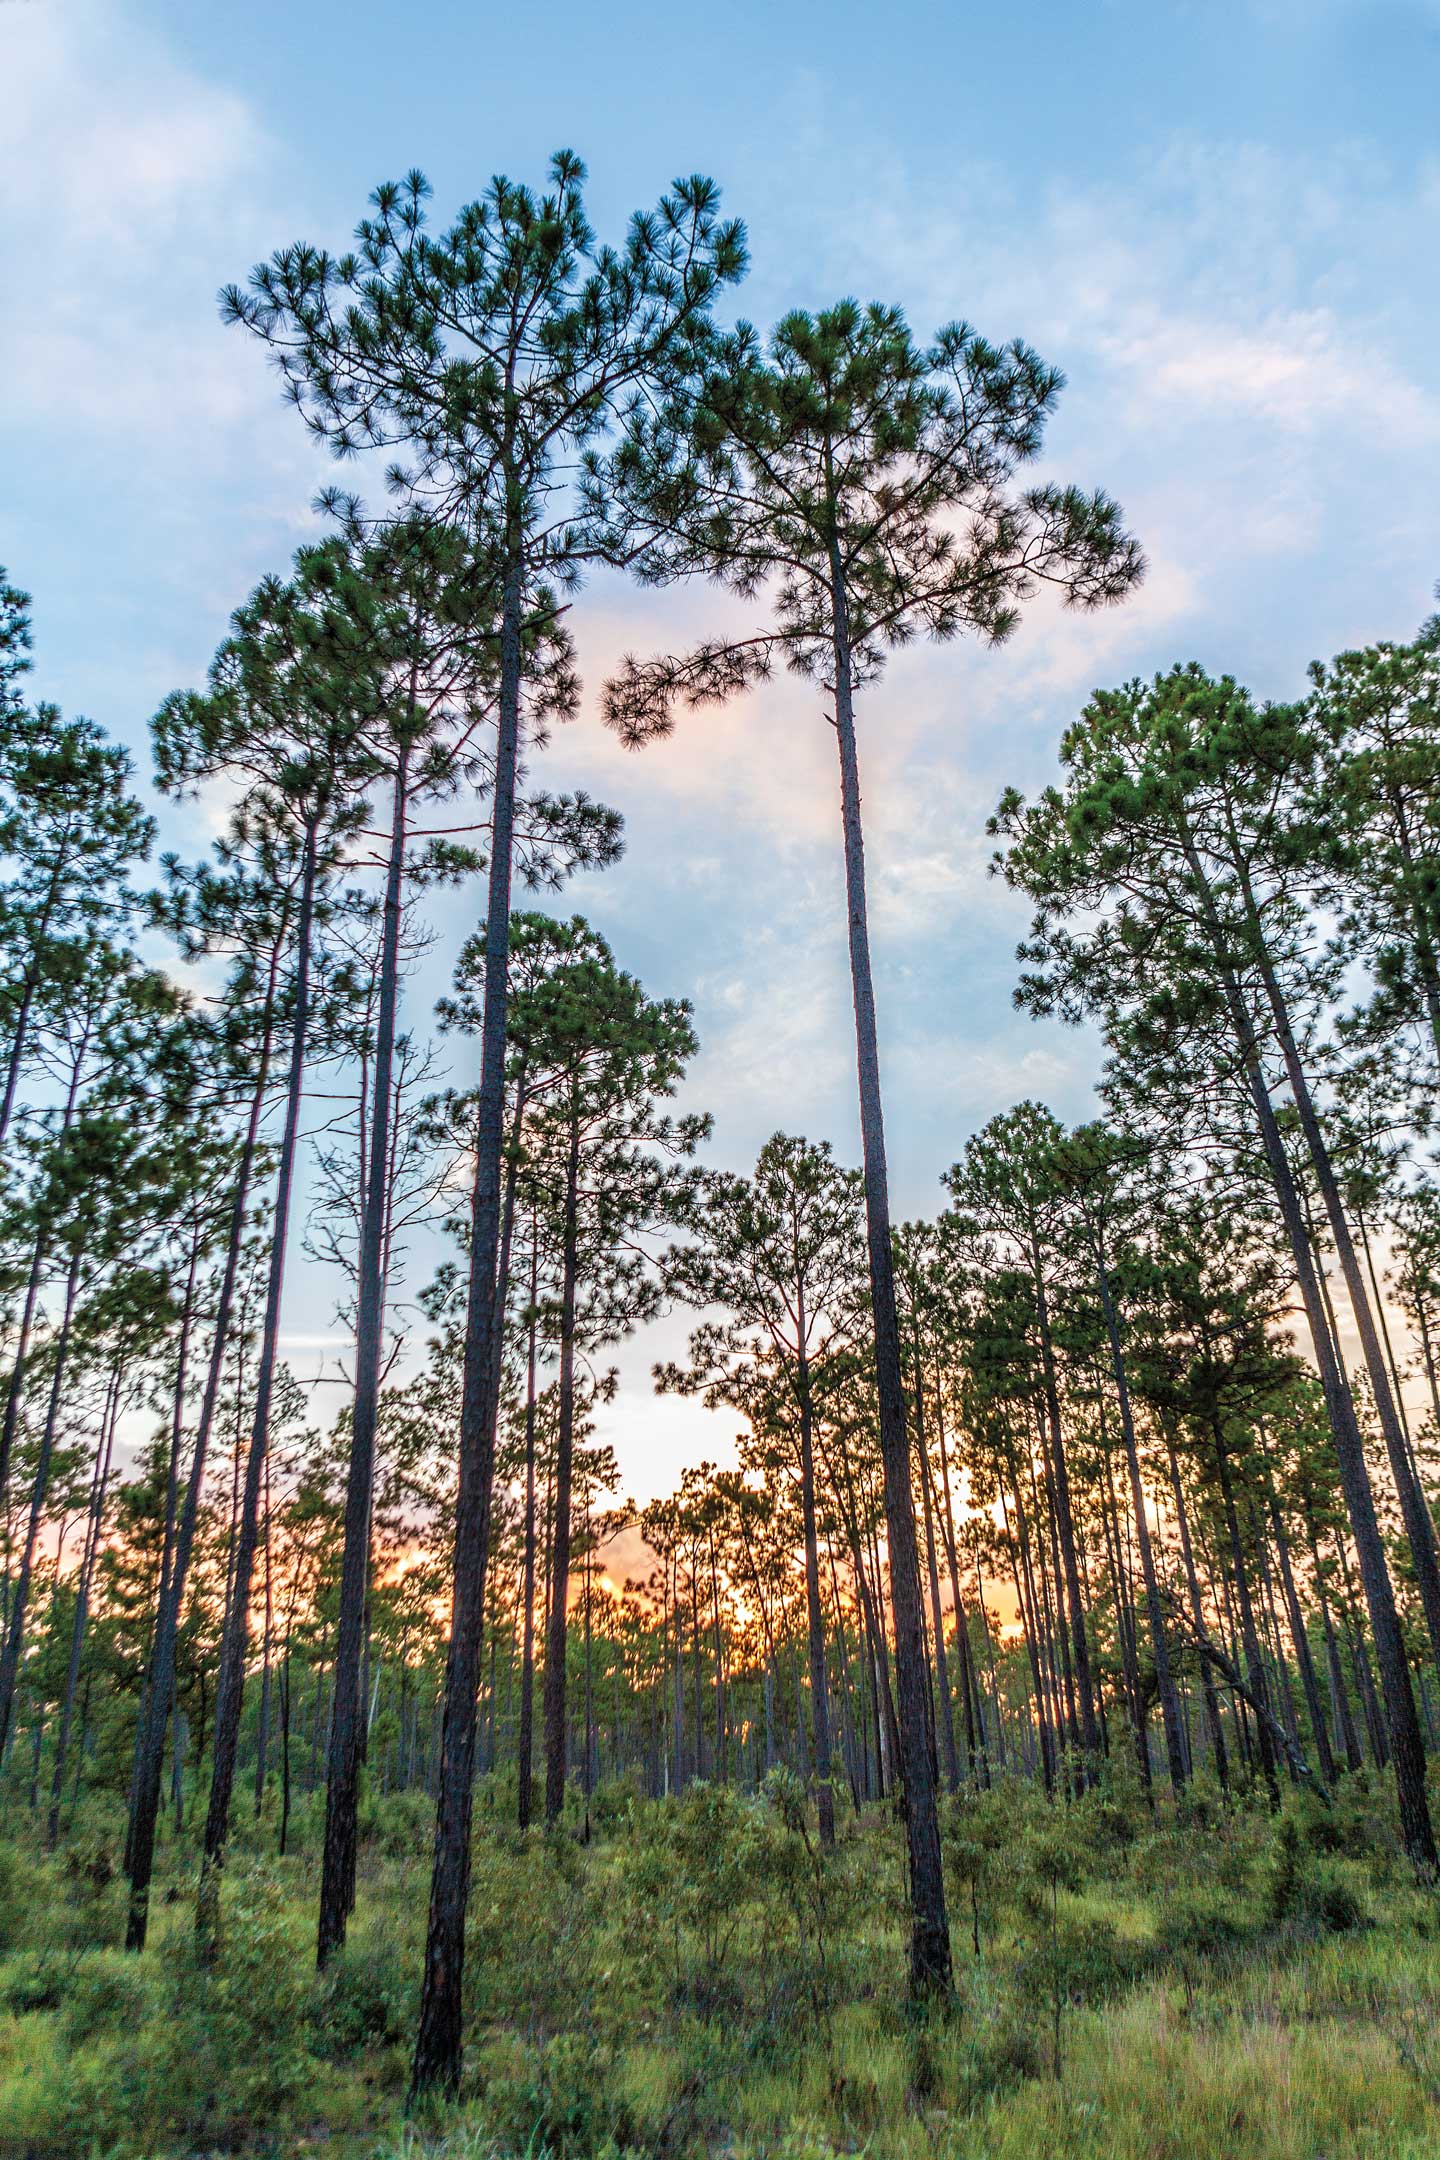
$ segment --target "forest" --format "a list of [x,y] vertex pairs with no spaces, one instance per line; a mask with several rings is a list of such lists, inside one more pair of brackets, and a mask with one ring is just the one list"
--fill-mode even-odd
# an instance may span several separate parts
[[[1440,1097],[1440,618],[1322,656],[1278,703],[1190,660],[1092,692],[1057,743],[1053,784],[993,803],[990,871],[1030,917],[1012,985],[1037,1034],[1081,1026],[1095,1047],[1093,1116],[1077,1125],[1024,1098],[955,1133],[922,1218],[893,1219],[884,1110],[887,978],[872,962],[862,769],[895,714],[887,661],[907,645],[1020,646],[1069,611],[1124,611],[1146,578],[1145,536],[1096,480],[1046,477],[1061,370],[1024,343],[846,298],[756,329],[735,312],[750,241],[709,178],[683,178],[610,240],[591,229],[583,164],[563,151],[536,186],[499,178],[445,221],[420,173],[377,187],[349,244],[286,243],[220,298],[225,321],[338,469],[293,557],[236,602],[207,674],[154,712],[147,757],[45,697],[47,656],[22,561],[0,574],[0,2151],[22,2155],[339,2154],[378,2160],[1048,2160],[1289,2160],[1440,2153],[1440,1542]],[[829,811],[853,1011],[855,1160],[773,1103],[774,1135],[739,1169],[688,1083],[700,1032],[690,1001],[649,991],[567,890],[619,861],[623,816],[564,777],[568,728],[606,727],[644,760],[790,675],[837,762]],[[674,1461],[669,1493],[634,1506],[613,1438],[619,1346],[680,1313],[684,1349],[654,1364],[654,1390],[713,1410],[735,1462]],[[653,642],[582,683],[576,640],[597,575],[653,594]],[[321,1281],[347,1349],[323,1382],[285,1352]],[[710,627],[669,650],[674,588]]]

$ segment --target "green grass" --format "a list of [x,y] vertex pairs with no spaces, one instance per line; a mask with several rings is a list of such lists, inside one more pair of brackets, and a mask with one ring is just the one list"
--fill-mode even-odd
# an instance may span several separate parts
[[120,1950],[124,1890],[108,1863],[116,1824],[95,1813],[66,1849],[41,1858],[22,1817],[0,1836],[0,2154],[151,2159],[246,2150],[347,2160],[821,2160],[861,2153],[878,2160],[1381,2160],[1440,2156],[1440,1900],[1410,1883],[1387,1832],[1384,1792],[1352,1789],[1331,1812],[1295,1801],[1277,1823],[1258,1809],[1158,1825],[1123,1791],[1056,1812],[1021,1788],[959,1804],[945,1825],[957,1967],[954,2007],[917,2025],[903,1998],[905,1919],[902,1841],[887,1815],[848,1825],[836,1856],[821,1869],[794,1792],[783,1787],[759,1802],[700,1788],[679,1804],[613,1806],[614,1831],[591,1846],[482,1827],[474,1855],[466,2090],[459,2108],[406,2124],[403,2112],[426,1904],[427,1824],[411,1802],[370,1808],[358,1910],[347,1952],[322,1979],[313,1974],[314,1842],[276,1863],[255,1833],[227,1869],[222,1957],[212,1971],[198,1961],[192,1935],[193,1852],[183,1840],[163,1852],[149,1948],[139,1961]]

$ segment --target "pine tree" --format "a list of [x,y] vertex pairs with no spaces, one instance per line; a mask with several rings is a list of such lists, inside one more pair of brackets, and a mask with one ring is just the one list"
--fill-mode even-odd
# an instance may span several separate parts
[[829,1148],[777,1133],[762,1148],[752,1177],[707,1171],[698,1186],[689,1242],[671,1252],[667,1272],[672,1286],[699,1306],[723,1306],[730,1317],[701,1327],[690,1338],[688,1367],[657,1367],[657,1385],[700,1394],[711,1407],[729,1404],[748,1416],[758,1412],[757,1398],[781,1389],[792,1399],[788,1453],[798,1472],[805,1573],[814,1775],[821,1842],[833,1846],[835,1830],[825,1619],[822,1603],[817,1518],[815,1367],[853,1337],[863,1256],[861,1181],[835,1163]]
[[36,1027],[52,1024],[96,940],[118,936],[135,904],[128,873],[150,852],[155,823],[129,790],[131,763],[127,753],[88,720],[66,720],[54,705],[41,703],[32,710],[16,709],[6,717],[0,763],[0,844],[15,868],[0,888],[0,921],[8,971],[0,990],[0,1048],[0,1144],[9,1132],[22,1073],[34,1052]]
[[[1407,1850],[1421,1871],[1436,1865],[1423,1777],[1424,1750],[1353,1396],[1338,1358],[1302,1197],[1273,1097],[1275,1064],[1291,1089],[1306,1148],[1341,1255],[1413,1549],[1434,1562],[1434,1532],[1413,1485],[1382,1354],[1312,1092],[1302,1064],[1287,990],[1309,996],[1328,988],[1330,963],[1315,951],[1301,897],[1308,844],[1287,838],[1287,784],[1302,757],[1293,711],[1277,708],[1258,713],[1232,682],[1213,683],[1194,667],[1097,696],[1061,744],[1068,783],[1027,806],[1013,790],[1004,797],[992,827],[1010,843],[998,860],[1010,882],[1030,894],[1038,909],[1019,997],[1037,1011],[1095,1012],[1127,1052],[1149,1062],[1174,1039],[1209,1060],[1224,1041],[1217,1072],[1244,1092],[1283,1221],[1325,1396],[1382,1672]],[[1066,921],[1080,910],[1099,910],[1091,926],[1074,932]]]
[[607,691],[607,718],[633,744],[669,730],[676,701],[701,706],[764,678],[777,660],[826,686],[838,745],[863,1156],[914,1923],[910,1967],[916,1996],[949,1990],[950,1964],[934,1778],[927,1736],[924,1625],[897,1321],[860,800],[854,690],[879,674],[887,650],[919,632],[945,640],[968,628],[995,642],[1015,627],[1018,603],[1049,581],[1075,606],[1096,606],[1122,597],[1140,575],[1140,556],[1109,499],[1051,486],[1011,489],[1015,471],[1036,456],[1062,379],[1023,345],[995,349],[964,325],[951,325],[921,352],[898,311],[846,301],[814,318],[797,312],[780,322],[766,351],[748,324],[723,341],[665,407],[637,407],[620,451],[593,473],[595,500],[609,504],[616,551],[639,551],[644,571],[657,581],[698,571],[750,598],[765,589],[774,603],[770,622],[748,638],[707,643],[686,657],[631,662]]
[[455,1583],[427,1973],[414,2086],[458,2085],[467,1857],[497,1391],[492,1376],[504,1123],[506,967],[517,769],[524,721],[536,724],[537,686],[526,655],[557,611],[552,584],[573,584],[595,548],[571,501],[572,463],[632,388],[670,370],[679,348],[703,332],[716,290],[744,272],[743,233],[718,219],[716,189],[703,178],[680,183],[652,215],[635,217],[624,250],[597,248],[583,208],[584,167],[570,152],[555,158],[547,196],[501,178],[437,240],[425,231],[427,184],[420,174],[379,189],[357,235],[359,252],[336,259],[304,245],[285,250],[253,274],[250,294],[226,293],[226,310],[269,342],[306,420],[342,457],[363,446],[403,445],[414,461],[398,478],[494,550],[500,647],[487,934],[488,973],[481,1061]]

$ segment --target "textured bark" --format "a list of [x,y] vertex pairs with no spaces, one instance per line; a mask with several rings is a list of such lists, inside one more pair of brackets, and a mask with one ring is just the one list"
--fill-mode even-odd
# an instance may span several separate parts
[[983,1786],[989,1784],[989,1768],[982,1713],[977,1722],[978,1690],[973,1670],[968,1621],[961,1591],[957,1533],[955,1523],[943,1403],[937,1383],[936,1396],[936,1423],[941,1475],[941,1525],[951,1583],[957,1654],[963,1709],[967,1765],[971,1775],[977,1775]]
[[1038,1242],[1032,1247],[1031,1260],[1035,1285],[1054,1502],[1053,1517],[1063,1575],[1064,1596],[1069,1618],[1069,1651],[1072,1658],[1080,1740],[1086,1755],[1093,1762],[1101,1748],[1070,1487],[1067,1456],[1064,1442],[1042,1257]]
[[[1261,959],[1260,970],[1293,1098],[1315,1174],[1360,1339],[1411,1554],[1434,1659],[1440,1666],[1440,1564],[1433,1521],[1417,1478],[1370,1299],[1328,1147],[1291,1026],[1287,1003],[1267,954]],[[1257,941],[1264,938],[1259,913],[1245,881],[1247,907]]]
[[454,1577],[438,1773],[437,1815],[420,2019],[412,2072],[412,2092],[458,2090],[463,2060],[462,1994],[479,1666],[483,1633],[495,1442],[493,1365],[504,1129],[507,989],[515,798],[520,714],[523,565],[513,544],[502,602],[501,665],[486,932],[486,964],[461,1424]]
[[1401,1630],[1353,1400],[1338,1361],[1317,1278],[1303,1212],[1264,1073],[1254,1026],[1235,974],[1217,911],[1194,846],[1186,836],[1187,862],[1194,880],[1286,1232],[1320,1376],[1381,1673],[1389,1748],[1396,1767],[1398,1809],[1407,1856],[1423,1878],[1433,1878],[1438,1862],[1425,1787],[1425,1756]]
[[87,1625],[94,1573],[102,1534],[122,1375],[117,1370],[112,1376],[96,1458],[86,1538],[78,1574],[69,1658],[54,1758],[46,1833],[46,1846],[52,1848],[58,1841],[69,1741]]
[[1310,1504],[1307,1497],[1305,1508],[1307,1544],[1311,1559],[1313,1581],[1325,1635],[1332,1710],[1346,1757],[1346,1767],[1352,1772],[1362,1767],[1364,1759],[1353,1717],[1337,1633],[1335,1628]]
[[[1054,1732],[1047,1705],[1047,1694],[1040,1653],[1042,1630],[1038,1611],[1028,1531],[1018,1486],[1014,1496],[1017,1537],[1020,1564],[1015,1574],[1016,1589],[1024,1623],[1024,1634],[1030,1664],[1038,1730],[1043,1784],[1047,1795],[1053,1793],[1056,1775]],[[1009,1538],[1009,1511],[1002,1485],[1001,1502]]]
[[533,1729],[535,1616],[537,1353],[538,1245],[533,1245],[530,1285],[530,1317],[528,1326],[525,1425],[525,1481],[522,1663],[517,1758],[518,1827],[523,1831],[529,1827],[533,1808]]
[[805,1329],[803,1290],[800,1303],[799,1338],[801,1345],[798,1370],[802,1515],[807,1603],[808,1651],[818,1825],[821,1843],[828,1847],[835,1843],[834,1799],[832,1785],[832,1748],[825,1650],[825,1620],[820,1591],[812,1410],[809,1363],[803,1348]]
[[[233,1564],[231,1591],[220,1646],[210,1793],[204,1835],[199,1911],[208,1926],[228,1835],[248,1644],[251,1578],[260,1525],[262,1487],[266,1471],[289,1228],[306,1062],[317,837],[313,826],[307,830],[302,860],[290,1050],[284,1119],[278,1164],[260,1355]],[[257,1813],[263,1792],[264,1728],[261,1724]],[[265,1713],[268,1709],[268,1613],[267,1609]]]
[[[0,1510],[5,1506],[10,1470],[23,1400],[30,1346],[38,1298],[50,1252],[51,1225],[43,1216],[36,1231],[15,1356],[7,1387],[4,1416],[0,1426]],[[56,1139],[57,1146],[62,1148],[71,1130],[79,1096],[82,1061],[89,1044],[88,1031],[72,1060],[64,1107]]]
[[274,998],[281,949],[278,941],[271,954],[260,1055],[234,1191],[209,1364],[169,1577],[158,1608],[150,1671],[142,1701],[143,1732],[135,1768],[127,1843],[129,1882],[126,1947],[137,1952],[144,1948],[148,1921],[148,1903],[162,1782],[165,1734],[173,1688],[179,1622],[199,1514],[209,1444],[221,1388],[271,1051]]
[[23,1398],[35,1315],[48,1252],[48,1233],[43,1225],[35,1238],[13,1361],[7,1387],[3,1420],[0,1424],[0,1507],[3,1507],[8,1490],[10,1468]]
[[268,1774],[273,1682],[272,1669],[273,1613],[273,1565],[269,1468],[269,1460],[267,1455],[264,1498],[264,1611],[262,1635],[262,1672],[260,1701],[258,1706],[254,1796],[254,1814],[257,1822],[262,1818]]
[[[579,1102],[572,1109],[565,1192],[559,1358],[559,1391],[550,1605],[543,1696],[545,1763],[545,1818],[548,1826],[557,1822],[563,1809],[566,1779],[568,1594],[571,1541],[571,1512],[575,1399],[574,1380],[577,1273],[579,1144]],[[695,1630],[698,1655],[698,1604]]]
[[[1148,1803],[1153,1807],[1153,1780],[1138,1664],[1138,1636],[1133,1603],[1127,1594],[1128,1587],[1118,1503],[1114,1489],[1113,1468],[1107,1454],[1103,1463],[1100,1516],[1121,1654],[1126,1716],[1135,1753],[1138,1774]],[[1106,1437],[1102,1411],[1101,1444],[1105,1447]]]
[[1186,1778],[1182,1724],[1172,1671],[1159,1584],[1148,1523],[1130,1395],[1118,1319],[1104,1250],[1097,1255],[1097,1270],[1125,1446],[1137,1542],[1140,1553],[1172,1787],[1178,1796]]
[[362,1684],[368,1599],[374,1463],[384,1345],[385,1261],[393,1061],[399,989],[399,965],[408,792],[408,740],[397,751],[384,907],[368,1159],[360,1238],[355,1383],[327,1768],[326,1812],[316,1959],[321,1967],[343,1943],[354,1902],[360,1769],[364,1746]]
[[1290,1630],[1322,1779],[1328,1786],[1334,1782],[1335,1767],[1307,1630],[1296,1586],[1288,1541],[1274,1490],[1270,1485],[1267,1495],[1272,1526],[1275,1535],[1277,1559]]
[[919,1436],[919,1470],[921,1483],[922,1507],[931,1608],[938,1704],[938,1722],[947,1782],[952,1792],[959,1789],[960,1773],[946,1645],[928,1463],[922,1426]]
[[[31,943],[31,958],[26,970],[24,986],[7,1057],[3,1097],[0,1101],[0,1146],[4,1143],[13,1115],[35,996],[43,978],[45,948],[68,862],[68,855],[75,829],[73,819],[66,824],[52,867],[46,895]],[[3,1470],[0,1470],[0,1491],[3,1491]]]
[[0,1762],[10,1742],[17,1681],[24,1640],[26,1613],[35,1554],[48,1491],[82,1261],[80,1253],[75,1252],[67,1274],[62,1313],[54,1347],[52,1377],[42,1429],[21,1562],[12,1596],[8,1626],[0,1665]]
[[1232,1576],[1236,1595],[1247,1674],[1248,1691],[1244,1697],[1257,1712],[1260,1762],[1272,1809],[1279,1806],[1264,1667],[1261,1656],[1227,1445],[1219,1416],[1212,1419],[1212,1433],[1224,1509]]
[[869,943],[861,804],[844,586],[837,543],[831,540],[835,719],[840,766],[849,941],[856,1033],[863,1167],[891,1595],[896,1641],[897,1716],[909,1862],[911,1913],[910,1980],[916,1998],[949,1993],[951,1958],[943,1879],[936,1784],[927,1731],[923,1611],[894,1278],[877,1029]]
[[[1182,1554],[1193,1627],[1203,1633],[1204,1623],[1203,1600],[1190,1532],[1188,1513],[1173,1441],[1167,1432],[1166,1441],[1172,1488],[1175,1499]],[[1209,1665],[1202,1665],[1202,1690],[1216,1776],[1223,1792],[1228,1790],[1228,1758],[1218,1698]]]

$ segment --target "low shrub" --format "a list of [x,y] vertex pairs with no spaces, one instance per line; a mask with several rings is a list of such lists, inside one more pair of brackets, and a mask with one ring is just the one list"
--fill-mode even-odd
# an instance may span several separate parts
[[330,1961],[314,1983],[307,2013],[315,2053],[328,2060],[343,2061],[370,2049],[405,2044],[413,2037],[418,2011],[418,1967],[413,1951],[373,1932],[360,1941],[353,1941]]

